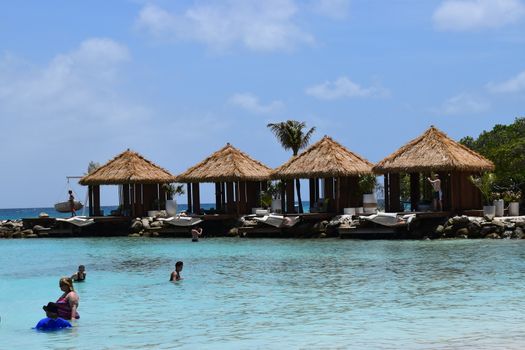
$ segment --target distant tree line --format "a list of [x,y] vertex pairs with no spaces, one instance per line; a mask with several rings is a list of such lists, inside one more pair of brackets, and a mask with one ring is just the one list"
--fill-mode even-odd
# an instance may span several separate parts
[[525,193],[525,117],[515,118],[514,124],[506,125],[496,124],[491,131],[484,131],[476,138],[469,136],[462,138],[459,142],[486,157],[495,164],[496,186],[502,189],[516,190],[521,189],[522,193]]

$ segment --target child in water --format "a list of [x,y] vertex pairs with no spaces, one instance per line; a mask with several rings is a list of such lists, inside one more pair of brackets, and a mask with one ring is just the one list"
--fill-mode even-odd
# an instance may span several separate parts
[[43,306],[43,309],[46,313],[47,317],[39,321],[35,328],[35,329],[45,331],[51,331],[63,329],[72,327],[71,323],[63,319],[58,317],[58,306],[52,302],[48,302],[47,306]]
[[171,281],[178,281],[182,279],[180,275],[181,270],[182,272],[183,267],[183,263],[182,261],[178,261],[175,266],[175,270],[171,273],[170,280]]
[[78,270],[76,273],[71,276],[71,279],[75,282],[81,282],[85,281],[86,276],[85,267],[84,265],[79,265]]

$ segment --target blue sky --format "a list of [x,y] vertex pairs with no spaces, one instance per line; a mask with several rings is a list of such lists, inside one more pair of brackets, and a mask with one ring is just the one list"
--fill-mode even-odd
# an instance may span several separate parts
[[[0,173],[0,208],[48,206],[65,197],[65,176],[82,174],[91,160],[103,163],[130,147],[177,175],[229,142],[273,168],[289,158],[267,129],[265,124],[294,118],[317,128],[313,142],[326,134],[375,163],[433,124],[455,139],[468,135],[474,136],[498,123],[509,123],[524,114],[525,80],[525,0],[389,0],[329,0],[117,1],[35,1],[0,2],[0,156],[3,164]],[[116,203],[115,189],[103,188],[103,205]],[[203,190],[203,202],[212,201],[212,187]],[[73,187],[83,197],[82,188]]]

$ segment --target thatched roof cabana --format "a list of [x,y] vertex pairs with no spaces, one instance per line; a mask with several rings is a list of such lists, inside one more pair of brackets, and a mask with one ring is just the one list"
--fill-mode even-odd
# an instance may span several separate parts
[[266,189],[266,183],[270,178],[271,169],[260,162],[253,159],[245,153],[228,144],[202,161],[176,177],[178,182],[187,182],[188,212],[201,213],[199,183],[215,183],[216,206],[215,211],[219,213],[229,215],[234,214],[238,215],[250,213],[251,208],[258,206],[260,191]]
[[199,183],[204,182],[220,182],[243,181],[264,181],[270,178],[271,169],[228,143],[226,146],[211,155],[201,162],[190,168],[183,173],[177,176],[177,182]]
[[270,176],[274,179],[320,178],[331,177],[343,177],[370,174],[374,165],[364,158],[350,151],[340,144],[328,136],[324,136],[321,140],[311,146],[304,152],[292,158],[284,164],[274,170]]
[[128,149],[91,173],[83,177],[79,182],[82,185],[88,186],[88,196],[90,212],[90,216],[95,216],[102,215],[102,211],[100,205],[100,185],[119,185],[119,213],[114,214],[131,217],[144,216],[150,210],[159,210],[166,197],[164,190],[160,185],[175,182],[175,177],[166,170],[146,159],[139,154]]
[[175,182],[175,177],[166,170],[146,159],[139,154],[128,149],[117,156],[90,174],[83,177],[79,182],[82,185],[108,185],[131,184],[159,184]]
[[432,173],[438,173],[441,183],[441,193],[438,197],[440,210],[455,212],[472,209],[478,209],[481,205],[481,198],[479,190],[473,186],[469,179],[471,174],[494,170],[494,164],[489,160],[463,145],[451,139],[445,133],[432,126],[421,135],[411,141],[378,163],[373,169],[375,173],[384,174],[385,186],[385,206],[387,211],[402,211],[403,209],[400,203],[400,188],[401,174],[410,174],[410,199],[412,211],[418,210],[421,197],[421,188],[423,192],[423,197],[429,197],[433,193],[429,183],[426,178]]
[[489,160],[463,145],[451,139],[444,133],[433,126],[431,126],[424,134],[411,141],[378,163],[373,169],[376,173],[422,172],[445,171],[478,172],[494,170],[494,164]]
[[310,201],[310,211],[317,209],[321,200],[328,203],[326,207],[318,209],[321,211],[338,212],[349,206],[358,206],[358,177],[362,175],[371,174],[373,164],[364,158],[350,151],[328,136],[324,136],[321,140],[309,147],[306,151],[292,158],[272,172],[271,178],[285,180],[285,193],[281,195],[283,199],[282,208],[286,207],[286,212],[290,213],[295,211],[295,206],[293,179],[309,179]]

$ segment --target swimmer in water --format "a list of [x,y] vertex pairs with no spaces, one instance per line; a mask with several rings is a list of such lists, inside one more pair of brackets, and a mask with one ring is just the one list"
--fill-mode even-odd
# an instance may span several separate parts
[[199,238],[202,234],[203,233],[203,229],[200,227],[198,226],[192,229],[191,228],[192,242],[198,242],[199,240]]
[[45,331],[52,331],[66,328],[70,328],[72,327],[71,323],[58,316],[58,307],[56,303],[49,302],[46,306],[43,306],[43,309],[46,313],[46,318],[39,321],[35,328],[35,329]]
[[170,280],[171,281],[178,281],[182,279],[181,275],[180,277],[180,272],[182,271],[183,267],[183,263],[182,261],[178,261],[175,266],[175,270],[171,273]]
[[75,282],[81,282],[85,281],[86,277],[85,266],[83,265],[79,265],[78,270],[76,273],[71,276],[71,279]]

